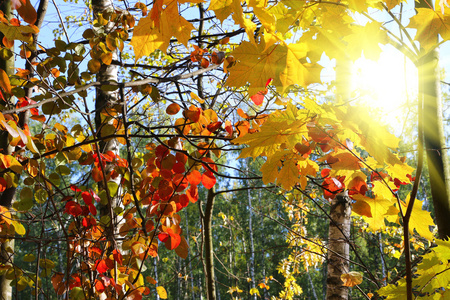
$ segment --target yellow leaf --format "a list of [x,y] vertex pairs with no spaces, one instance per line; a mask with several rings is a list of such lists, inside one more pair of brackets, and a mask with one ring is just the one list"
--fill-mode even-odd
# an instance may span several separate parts
[[156,289],[158,294],[161,299],[167,299],[167,293],[164,287],[160,286],[156,287]]
[[9,168],[15,172],[19,174],[23,171],[23,167],[14,157],[10,155],[6,155],[0,154],[0,159],[3,164],[5,168]]
[[[410,220],[409,225],[411,236],[413,233],[413,229],[415,229],[419,235],[425,238],[430,241],[433,241],[434,239],[432,232],[430,232],[430,226],[435,226],[434,222],[430,215],[430,212],[423,210],[422,209],[423,202],[416,199],[414,202],[413,210],[412,211]],[[405,206],[402,211],[406,211],[407,204],[401,203]],[[408,195],[406,203],[409,203],[409,195]]]
[[290,124],[287,120],[279,122],[270,118],[260,127],[260,131],[252,134],[247,134],[232,141],[238,144],[246,144],[250,147],[243,149],[240,155],[240,158],[248,157],[250,156],[254,158],[258,157],[260,154],[268,157],[278,152],[281,144],[286,143],[288,147],[294,147],[295,142],[302,139],[302,127],[305,123],[302,119]]
[[348,273],[346,273],[341,275],[341,279],[344,283],[343,285],[348,287],[352,287],[362,283],[363,279],[363,275],[360,272],[352,271]]
[[295,84],[306,86],[313,82],[320,82],[320,76],[321,66],[300,62],[307,57],[307,49],[306,44],[292,44],[288,45],[282,44],[276,44],[266,49],[264,41],[259,44],[255,45],[249,42],[242,42],[240,46],[235,49],[232,54],[238,62],[235,66],[229,68],[230,76],[227,81],[227,86],[241,87],[250,82],[249,95],[255,95],[260,91],[264,91],[267,82],[271,77],[273,80],[272,84],[282,92],[290,85]]
[[258,289],[257,288],[254,288],[250,289],[250,295],[257,294],[260,298],[260,294]]
[[201,2],[201,0],[179,1],[172,0],[165,2],[166,6],[161,12],[159,23],[155,23],[155,19],[152,19],[152,15],[142,18],[134,29],[133,36],[130,43],[133,47],[136,61],[143,56],[147,56],[156,50],[159,49],[165,52],[170,43],[170,38],[175,37],[186,46],[190,37],[191,31],[195,29],[193,25],[180,15],[178,8],[178,3],[191,2],[196,3]]
[[27,43],[32,43],[33,41],[32,34],[38,33],[40,31],[39,30],[36,26],[32,25],[25,26],[19,25],[21,26],[14,26],[9,24],[5,24],[2,22],[0,22],[0,32],[2,32],[9,41],[18,40],[23,41]]
[[374,60],[378,60],[381,53],[381,49],[379,44],[386,44],[388,40],[387,34],[385,30],[381,29],[381,23],[377,22],[371,22],[362,27],[355,27],[352,34],[344,38],[344,41],[348,42],[347,50],[347,54],[351,57],[360,57],[363,51],[365,58]]
[[206,102],[204,100],[199,97],[199,96],[192,92],[190,94],[191,98],[195,99],[197,101],[202,104],[202,103]]
[[[222,23],[233,11],[233,7],[232,5],[234,0],[211,0],[210,3],[208,10],[213,10],[216,16],[221,22]],[[240,0],[236,1],[240,2]]]
[[0,216],[3,221],[7,224],[10,225],[12,221],[12,217],[10,212],[8,208],[3,206],[0,206]]
[[11,222],[14,227],[16,233],[22,236],[25,235],[26,231],[26,230],[23,225],[20,222],[13,220]]
[[450,17],[448,14],[444,15],[439,11],[434,11],[433,9],[425,8],[417,8],[417,14],[410,19],[410,24],[406,27],[410,28],[417,29],[416,35],[414,39],[418,41],[423,49],[428,50],[438,43],[437,42],[438,34],[445,40],[450,39],[450,31],[449,29]]
[[356,202],[354,211],[352,212],[363,216],[364,221],[368,223],[371,230],[376,231],[385,228],[385,219],[388,214],[390,215],[398,212],[398,210],[391,210],[391,207],[395,209],[394,204],[396,202],[380,198],[375,198],[375,199],[358,194],[351,196]]

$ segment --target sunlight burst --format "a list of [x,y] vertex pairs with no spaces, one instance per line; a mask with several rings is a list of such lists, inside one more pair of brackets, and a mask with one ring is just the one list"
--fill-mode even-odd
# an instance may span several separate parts
[[352,89],[358,102],[365,105],[378,113],[382,122],[390,124],[396,131],[401,131],[404,122],[407,118],[411,118],[410,110],[416,102],[418,90],[418,78],[417,69],[411,61],[394,50],[385,50],[381,55],[379,61],[374,61],[363,58],[358,59],[353,65]]

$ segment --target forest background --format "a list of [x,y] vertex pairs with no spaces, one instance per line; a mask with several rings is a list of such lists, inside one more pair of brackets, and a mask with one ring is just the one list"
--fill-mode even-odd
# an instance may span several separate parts
[[147,1],[45,1],[14,0],[1,2],[0,102],[0,186],[1,298],[6,299],[320,299],[444,299],[448,297],[450,246],[446,240],[450,236],[447,153],[448,83],[445,71],[450,7],[446,2],[369,1],[163,0]]

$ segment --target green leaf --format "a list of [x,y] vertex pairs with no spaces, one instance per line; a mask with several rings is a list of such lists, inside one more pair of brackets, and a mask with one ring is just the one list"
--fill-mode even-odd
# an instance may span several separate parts
[[23,261],[28,262],[33,262],[36,258],[37,257],[33,254],[32,253],[24,255]]

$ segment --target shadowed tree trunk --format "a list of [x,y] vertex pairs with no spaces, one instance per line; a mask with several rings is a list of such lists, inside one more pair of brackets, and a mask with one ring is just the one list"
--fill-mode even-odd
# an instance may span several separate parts
[[[440,91],[439,56],[438,51],[435,49],[425,54],[425,50],[421,49],[424,54],[419,63],[419,91],[422,90],[420,97],[423,97],[424,105],[423,109],[424,137],[424,142],[429,173],[431,192],[435,211],[436,221],[438,228],[438,234],[441,239],[448,239],[450,236],[450,204],[449,193],[450,189],[449,182],[449,168],[448,159],[443,128],[443,122],[442,105]],[[415,2],[416,8],[421,8],[432,9],[433,5],[433,1],[420,0]],[[438,36],[436,35],[436,44],[438,41]]]

